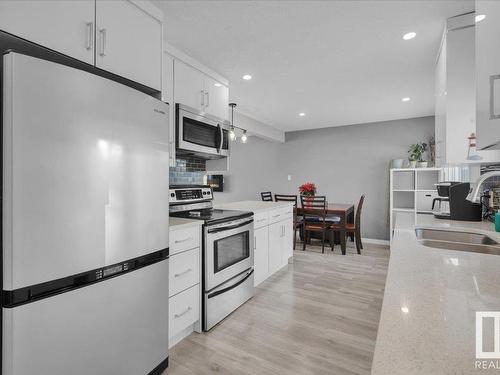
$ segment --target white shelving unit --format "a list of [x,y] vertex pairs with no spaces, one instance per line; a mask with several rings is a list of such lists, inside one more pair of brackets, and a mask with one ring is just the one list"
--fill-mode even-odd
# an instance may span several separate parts
[[438,182],[443,180],[443,172],[442,168],[402,168],[400,169],[390,169],[390,236],[391,242],[393,233],[396,213],[401,213],[406,214],[412,217],[413,222],[415,222],[417,214],[421,213],[432,214],[431,208],[433,199],[438,196],[437,191],[434,185]]

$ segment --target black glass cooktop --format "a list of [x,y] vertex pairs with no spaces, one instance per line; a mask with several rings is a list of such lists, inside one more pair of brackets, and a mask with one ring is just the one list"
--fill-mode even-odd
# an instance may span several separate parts
[[181,212],[174,213],[170,213],[170,216],[173,216],[183,218],[203,220],[208,224],[212,224],[243,218],[252,216],[254,212],[232,210],[218,209],[206,209],[202,210],[197,210]]

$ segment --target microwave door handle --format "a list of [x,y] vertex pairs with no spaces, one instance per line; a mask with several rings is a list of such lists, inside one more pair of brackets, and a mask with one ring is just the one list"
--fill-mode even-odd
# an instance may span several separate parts
[[224,137],[224,135],[223,128],[220,126],[219,125],[220,135],[220,147],[219,147],[222,152]]
[[252,219],[236,225],[235,225],[223,227],[222,228],[208,229],[208,233],[212,234],[213,233],[223,232],[223,231],[235,229],[249,224],[253,222],[253,219]]
[[222,145],[221,127],[220,124],[217,124],[217,127],[218,133],[216,137],[216,142],[217,146],[216,147],[217,153],[219,153],[221,149]]

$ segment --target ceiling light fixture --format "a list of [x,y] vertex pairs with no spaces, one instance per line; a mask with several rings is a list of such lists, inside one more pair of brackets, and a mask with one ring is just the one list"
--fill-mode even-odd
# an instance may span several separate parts
[[306,113],[303,112],[299,113],[300,118],[301,117],[304,117],[306,115],[304,114]]
[[400,100],[403,102],[409,102],[411,99],[409,97],[405,97]]
[[411,32],[404,34],[402,38],[405,40],[410,40],[416,37],[416,33],[414,32]]
[[401,306],[401,311],[406,314],[409,313],[409,308],[405,306],[403,306],[402,308]]
[[222,84],[217,82],[213,84],[215,85],[213,86],[218,87],[222,87]]
[[248,74],[246,74],[241,77],[245,80],[251,80],[252,78],[252,76]]
[[475,21],[476,23],[480,22],[486,18],[486,15],[482,14],[477,15],[475,17]]
[[229,137],[231,141],[235,141],[237,137],[236,133],[236,129],[238,129],[242,131],[241,142],[243,143],[247,143],[248,139],[247,133],[246,129],[241,128],[234,125],[234,108],[238,105],[235,103],[228,103],[231,108],[231,124],[229,132]]

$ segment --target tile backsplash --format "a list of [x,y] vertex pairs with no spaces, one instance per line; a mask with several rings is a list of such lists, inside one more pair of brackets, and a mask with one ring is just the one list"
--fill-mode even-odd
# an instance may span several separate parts
[[176,184],[203,184],[206,173],[206,161],[202,159],[192,158],[176,158],[176,167],[169,167],[169,182],[171,185]]

